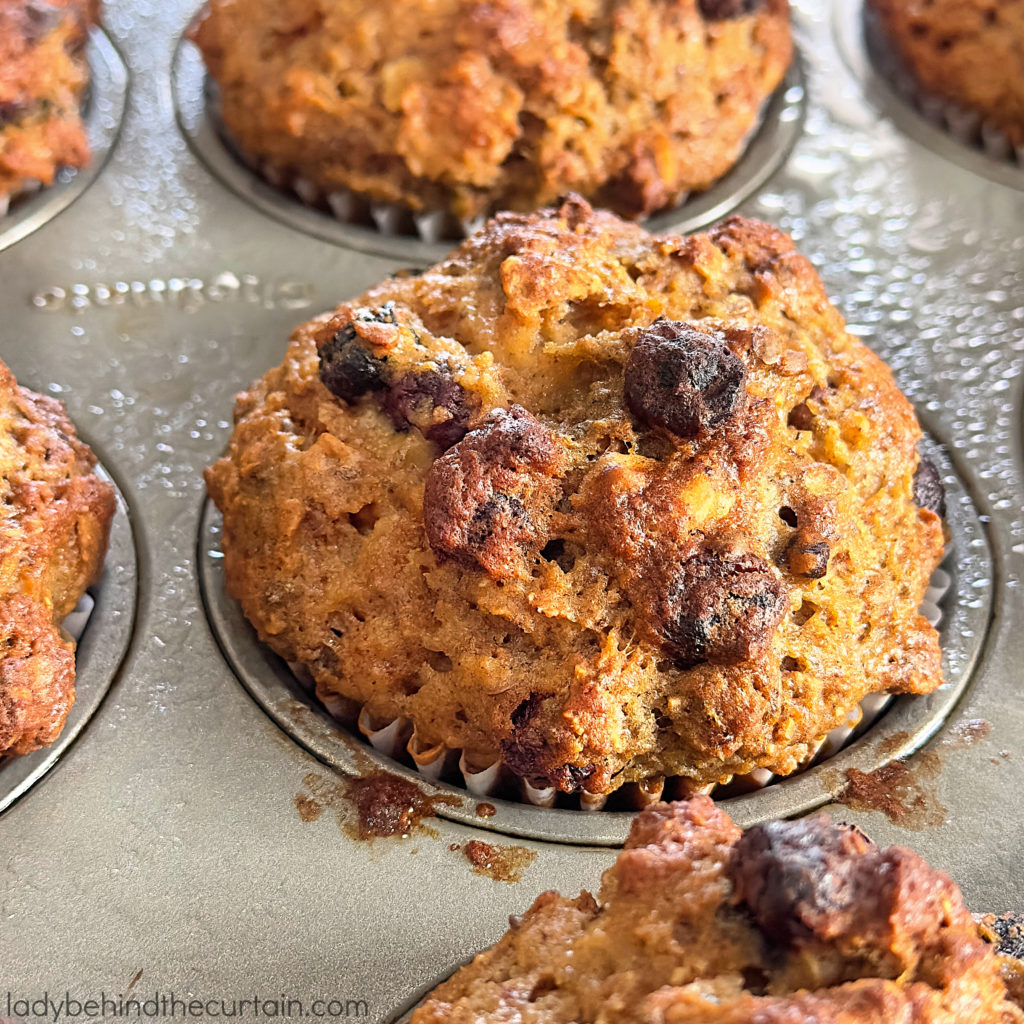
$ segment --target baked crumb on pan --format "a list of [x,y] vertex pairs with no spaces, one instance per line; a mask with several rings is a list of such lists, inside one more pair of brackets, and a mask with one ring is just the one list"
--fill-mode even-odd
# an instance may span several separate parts
[[529,1024],[616,1021],[641,1024],[1020,1024],[1024,1012],[1007,994],[1001,972],[1008,962],[981,937],[955,883],[906,848],[879,848],[853,826],[833,824],[827,816],[755,826],[744,833],[705,796],[687,802],[655,805],[639,815],[616,862],[604,875],[597,899],[585,892],[573,900],[550,891],[541,895],[500,941],[437,988],[413,1013],[410,1024],[492,1024],[514,1020]]
[[74,643],[59,629],[59,623],[71,612],[87,588],[100,577],[114,507],[114,489],[94,474],[95,457],[79,439],[60,402],[19,387],[9,369],[0,361],[0,756],[28,753],[57,739],[74,701]]
[[533,210],[571,188],[630,218],[651,214],[716,181],[736,162],[767,98],[779,84],[793,56],[787,0],[630,0],[615,4],[550,0],[406,0],[378,5],[345,0],[213,0],[193,35],[219,88],[223,123],[244,153],[309,180],[326,193],[341,186],[376,200],[400,203],[419,211],[445,209],[466,220],[499,209]]
[[977,113],[986,122],[1003,132],[1014,147],[1024,146],[1024,0],[867,0],[868,7],[877,15],[889,44],[924,92]]
[[80,117],[80,105],[89,77],[83,50],[86,33],[98,17],[98,0],[0,0],[0,200],[15,193],[34,181],[49,185],[61,166],[82,167],[89,161],[89,148]]
[[295,330],[283,361],[238,398],[235,430],[225,456],[206,473],[210,494],[223,513],[226,584],[266,644],[313,673],[321,696],[357,700],[377,719],[410,718],[420,743],[465,750],[475,765],[498,761],[535,784],[598,794],[650,776],[678,775],[702,785],[759,768],[790,774],[868,692],[929,693],[942,682],[937,632],[918,612],[930,575],[943,555],[942,480],[916,450],[921,428],[886,366],[846,330],[814,270],[785,235],[763,223],[736,218],[695,237],[655,236],[573,198],[535,215],[503,214],[421,276],[390,280]]

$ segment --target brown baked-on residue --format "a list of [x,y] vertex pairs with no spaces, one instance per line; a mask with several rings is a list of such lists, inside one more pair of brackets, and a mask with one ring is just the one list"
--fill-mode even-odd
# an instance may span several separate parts
[[1024,145],[1024,0],[866,0],[879,19],[887,40],[924,92],[979,114],[984,121],[1004,131],[1014,146]]
[[114,509],[114,489],[94,474],[95,457],[76,435],[61,403],[19,387],[7,367],[0,361],[0,756],[28,753],[52,742],[59,734],[74,701],[74,645],[58,626],[76,605],[83,593],[100,575]]
[[536,215],[501,214],[441,263],[418,276],[390,280],[295,331],[283,362],[239,397],[229,451],[206,475],[211,494],[223,514],[227,584],[266,644],[312,672],[321,695],[355,699],[377,719],[411,718],[419,745],[463,748],[476,765],[502,759],[515,774],[567,791],[607,792],[626,782],[670,773],[704,784],[761,767],[789,774],[868,692],[928,693],[942,682],[937,634],[917,610],[943,549],[940,479],[918,455],[919,425],[885,365],[846,330],[814,270],[786,236],[762,223],[736,218],[694,237],[655,236],[574,198]]
[[88,69],[83,50],[88,29],[98,18],[98,0],[0,0],[0,199],[16,192],[34,180],[48,186],[61,166],[83,167],[91,155],[80,116],[81,99],[88,83]]
[[611,4],[594,0],[397,0],[383,5],[344,0],[213,0],[193,35],[220,90],[223,123],[245,153],[305,177],[327,191],[345,187],[380,201],[398,202],[419,210],[449,209],[463,219],[502,209],[530,211],[572,189],[627,217],[640,217],[675,204],[690,191],[708,188],[736,162],[767,98],[780,83],[793,56],[787,0],[632,0]]
[[624,849],[604,876],[597,899],[585,892],[575,899],[544,892],[497,943],[433,991],[412,1015],[412,1024],[561,1024],[617,1021],[634,1024],[1021,1024],[1024,1014],[1009,997],[1001,973],[1005,960],[981,937],[955,883],[906,848],[879,848],[853,827],[833,824],[827,816],[758,825],[744,833],[705,796],[685,802],[654,805],[636,818]]

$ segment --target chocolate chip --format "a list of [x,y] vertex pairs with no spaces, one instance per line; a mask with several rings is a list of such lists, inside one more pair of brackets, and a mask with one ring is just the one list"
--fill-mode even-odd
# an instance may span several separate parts
[[361,343],[352,324],[348,324],[319,348],[319,376],[325,387],[335,396],[351,404],[369,392],[382,390],[387,386],[384,373],[384,361],[371,355]]
[[945,492],[940,473],[932,461],[926,457],[922,456],[913,478],[913,497],[916,504],[921,508],[927,509],[945,519],[946,513]]
[[515,708],[510,717],[511,736],[501,742],[502,758],[507,767],[515,774],[544,786],[549,786],[567,793],[579,792],[598,771],[595,765],[577,765],[567,761],[572,747],[566,740],[558,701],[545,708],[550,698],[544,694],[533,692]]
[[998,952],[1002,955],[1024,961],[1024,915],[1008,913],[997,917],[986,917],[985,922],[999,938]]
[[749,910],[766,937],[786,944],[826,935],[835,928],[842,917],[856,907],[863,883],[861,856],[875,847],[864,834],[852,826],[833,824],[825,814],[813,818],[795,821],[775,821],[756,826],[746,831],[734,848],[728,871],[734,890],[736,902]]
[[759,9],[762,4],[763,0],[698,0],[698,7],[703,17],[712,21],[736,19],[750,15]]
[[664,646],[679,668],[688,668],[706,662],[714,664],[733,664],[761,657],[770,645],[772,633],[786,612],[787,598],[781,583],[765,560],[749,554],[726,558],[709,551],[703,551],[685,560],[678,569],[659,610]]
[[805,431],[809,431],[813,428],[814,416],[806,402],[802,402],[791,409],[788,419],[788,424],[798,430]]
[[563,467],[564,455],[549,430],[521,406],[498,410],[435,461],[428,472],[424,494],[423,519],[428,540],[437,557],[454,561],[467,568],[481,568],[495,579],[511,578],[520,569],[526,551],[543,547],[545,528],[556,498],[554,479]]
[[26,115],[30,108],[28,104],[17,101],[0,102],[0,127],[10,124],[22,119]]
[[820,579],[826,575],[830,556],[830,548],[827,541],[812,538],[806,533],[800,530],[791,540],[787,550],[789,570],[793,575],[813,579]]
[[[413,425],[420,427],[426,437],[445,451],[460,441],[467,434],[469,421],[479,411],[480,399],[454,381],[450,372],[445,369],[441,371],[427,370],[407,373],[392,383],[383,396],[382,403],[397,430],[406,431]],[[447,413],[449,418],[438,419],[435,412],[440,409]]]
[[660,319],[642,333],[631,352],[625,371],[625,397],[627,405],[637,418],[650,425],[662,426],[683,439],[693,438],[716,427],[737,413],[746,397],[744,386],[746,374],[743,364],[723,343],[683,323]]

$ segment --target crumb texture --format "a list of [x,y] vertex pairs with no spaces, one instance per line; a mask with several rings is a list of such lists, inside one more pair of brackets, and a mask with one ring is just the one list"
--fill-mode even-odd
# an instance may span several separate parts
[[781,82],[793,54],[787,0],[575,0],[402,0],[378,6],[351,0],[214,0],[193,35],[220,90],[223,122],[244,153],[305,177],[327,191],[340,187],[418,210],[449,210],[465,220],[499,209],[532,210],[573,189],[628,217],[646,216],[714,183],[736,162],[767,98]]
[[58,625],[72,611],[86,589],[100,577],[114,506],[114,488],[94,475],[95,458],[77,436],[61,403],[18,386],[7,367],[0,362],[0,756],[28,753],[55,740],[74,702],[75,646]]
[[954,882],[905,848],[881,849],[853,828],[834,824],[824,815],[802,821],[768,823],[743,833],[705,796],[682,803],[656,805],[640,814],[615,865],[605,873],[597,899],[585,892],[575,899],[544,892],[500,941],[437,988],[413,1013],[412,1024],[493,1024],[515,1020],[530,1024],[585,1024],[616,1021],[651,1024],[1021,1024],[1024,1014],[1008,994],[1002,975],[1011,963],[981,936]]
[[516,774],[567,791],[609,792],[626,782],[677,774],[704,784],[761,767],[790,774],[868,692],[927,694],[942,682],[937,634],[917,610],[944,548],[937,473],[920,505],[919,425],[885,365],[846,330],[813,268],[785,235],[762,223],[735,218],[703,235],[658,237],[574,198],[536,215],[501,214],[441,263],[418,276],[390,280],[296,330],[282,362],[238,398],[235,429],[226,454],[206,475],[211,494],[223,514],[227,584],[264,640],[284,658],[307,665],[323,697],[356,700],[376,719],[409,718],[419,745],[462,748],[476,764],[503,760]]

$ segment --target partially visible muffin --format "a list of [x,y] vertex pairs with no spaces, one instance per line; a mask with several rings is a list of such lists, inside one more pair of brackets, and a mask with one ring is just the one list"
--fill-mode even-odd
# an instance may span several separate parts
[[80,107],[89,76],[83,48],[87,32],[98,16],[98,0],[0,0],[0,202],[34,181],[49,185],[61,166],[83,167],[91,155],[81,119]]
[[52,742],[60,733],[74,700],[74,645],[58,626],[71,611],[89,586],[100,578],[114,506],[114,488],[94,474],[95,457],[78,438],[60,403],[19,387],[8,368],[0,361],[0,646],[0,756],[28,753]]
[[613,4],[551,0],[406,0],[376,5],[348,0],[214,0],[193,35],[220,90],[223,123],[244,153],[308,179],[326,193],[341,186],[376,200],[400,203],[417,210],[449,210],[464,220],[499,209],[532,210],[572,189],[628,217],[646,216],[714,183],[736,162],[764,102],[781,81],[793,55],[787,0],[637,0]]
[[982,120],[1002,131],[1014,146],[1024,146],[1024,0],[866,0],[869,8],[879,17],[886,38],[924,93],[948,101],[978,114]]
[[376,719],[410,719],[420,745],[462,749],[476,766],[500,761],[517,776],[567,792],[603,793],[656,775],[685,776],[700,786],[759,768],[791,774],[869,692],[928,694],[943,681],[937,633],[918,610],[943,548],[942,479],[916,449],[921,433],[912,409],[880,359],[849,333],[811,265],[784,234],[763,223],[737,218],[693,238],[650,234],[575,198],[534,215],[503,214],[421,276],[389,280],[296,330],[282,362],[238,398],[235,429],[225,457],[207,472],[208,489],[223,514],[227,586],[266,643],[313,674],[321,697],[356,700]]
[[1005,960],[981,937],[955,883],[906,848],[879,848],[855,827],[833,824],[826,815],[800,821],[772,822],[742,832],[707,798],[699,797],[684,803],[656,805],[639,815],[614,866],[604,874],[598,899],[585,892],[575,899],[544,892],[496,945],[434,990],[412,1015],[411,1024],[580,1024],[965,1024],[1022,1024],[1024,1013],[1009,997],[1000,971]]

